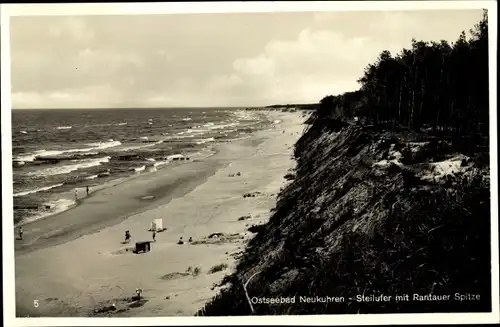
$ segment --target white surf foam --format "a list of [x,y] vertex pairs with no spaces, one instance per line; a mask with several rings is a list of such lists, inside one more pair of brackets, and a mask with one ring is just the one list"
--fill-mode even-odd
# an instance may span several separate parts
[[225,128],[232,127],[236,126],[240,124],[239,122],[235,122],[233,123],[226,124],[214,125],[209,127],[210,130],[224,129]]
[[82,148],[62,150],[38,150],[32,153],[27,153],[18,155],[14,160],[17,161],[27,161],[32,162],[38,157],[42,157],[62,155],[68,153],[73,153],[84,152],[90,154],[98,154],[92,151],[105,149],[121,145],[121,141],[110,140],[105,142],[100,142],[85,144],[90,148]]
[[55,129],[59,130],[63,130],[72,129],[72,126],[60,126]]
[[39,177],[44,176],[51,176],[56,175],[65,174],[81,169],[88,168],[101,165],[103,163],[109,162],[110,157],[88,159],[84,160],[71,160],[76,163],[47,168],[33,172],[29,172],[25,175],[27,176]]
[[66,152],[80,152],[92,150],[97,150],[109,148],[118,146],[122,144],[120,141],[116,141],[112,139],[109,140],[105,142],[99,142],[86,144],[86,145],[92,147],[88,149],[76,149],[68,151]]
[[15,227],[19,227],[31,222],[42,219],[51,215],[57,214],[67,210],[74,206],[77,203],[73,200],[67,199],[57,199],[59,200],[50,201],[42,204],[42,208],[49,207],[49,209],[43,209],[43,211],[31,216],[24,219],[20,222],[15,225]]
[[174,155],[169,155],[164,158],[166,160],[170,161],[174,159],[175,158],[180,158],[185,156],[181,154],[172,154]]
[[131,170],[135,171],[136,172],[140,172],[145,170],[146,166],[145,165],[141,165],[143,166],[132,168]]
[[210,142],[215,142],[215,140],[212,136],[211,138],[202,139],[196,142],[196,144],[204,144]]
[[[158,145],[164,142],[164,140],[159,140],[155,142],[148,142],[150,143],[145,142],[144,144],[138,145],[129,146],[121,148],[120,150],[126,152],[133,150],[141,149],[143,148],[152,147],[156,145]],[[145,141],[144,139],[143,141]]]
[[16,193],[12,196],[17,197],[35,193],[44,191],[52,189],[63,185],[65,183],[58,183],[60,184],[49,185],[51,186],[42,187],[37,189],[29,190],[17,193]]

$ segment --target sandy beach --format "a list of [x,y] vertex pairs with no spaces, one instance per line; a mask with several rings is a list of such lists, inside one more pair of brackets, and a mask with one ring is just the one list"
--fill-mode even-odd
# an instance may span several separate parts
[[[266,222],[275,203],[276,195],[286,182],[283,177],[295,164],[292,158],[292,147],[303,131],[303,113],[270,112],[271,119],[280,121],[274,129],[255,132],[250,138],[217,145],[217,155],[144,175],[93,193],[77,207],[58,215],[34,222],[25,226],[25,240],[16,242],[16,307],[18,316],[92,316],[94,309],[115,304],[117,309],[111,316],[191,316],[218,292],[215,284],[233,269],[236,254],[244,249],[245,244],[253,235],[247,231],[249,226]],[[136,241],[152,240],[152,233],[148,230],[152,221],[163,217],[163,225],[167,230],[158,234],[150,252],[135,255],[131,250]],[[135,295],[136,288],[142,289],[142,301],[131,302],[127,299]],[[130,244],[122,244],[125,230],[130,230],[133,239]],[[209,274],[211,268],[224,263],[228,268]],[[208,238],[212,233],[223,233],[217,237]],[[185,244],[176,244],[182,236]],[[153,195],[151,200],[140,199]],[[248,198],[243,194],[254,194]]]

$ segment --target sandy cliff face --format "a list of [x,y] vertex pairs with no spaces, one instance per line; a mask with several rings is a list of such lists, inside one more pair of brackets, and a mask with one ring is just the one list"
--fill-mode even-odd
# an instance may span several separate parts
[[[218,295],[200,311],[199,315],[248,315],[252,312],[241,284],[255,274],[247,288],[255,314],[304,314],[490,311],[490,203],[488,151],[473,142],[464,147],[465,139],[449,141],[445,137],[421,133],[391,133],[354,124],[330,120],[314,123],[296,144],[294,153],[297,161],[295,179],[281,192],[271,220],[264,225],[250,242],[234,274],[227,277],[225,286]],[[274,304],[261,302],[271,298],[283,298],[286,303]]]

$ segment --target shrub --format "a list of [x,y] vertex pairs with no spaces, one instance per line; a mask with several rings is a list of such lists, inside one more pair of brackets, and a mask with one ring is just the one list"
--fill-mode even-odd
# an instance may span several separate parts
[[208,274],[212,274],[223,270],[227,268],[228,266],[227,264],[223,263],[221,264],[216,265],[209,269]]

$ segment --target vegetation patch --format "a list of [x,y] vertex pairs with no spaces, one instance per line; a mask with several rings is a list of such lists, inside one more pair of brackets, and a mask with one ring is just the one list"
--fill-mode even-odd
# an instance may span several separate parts
[[208,274],[212,274],[226,269],[228,266],[227,264],[223,263],[216,265],[209,269]]

